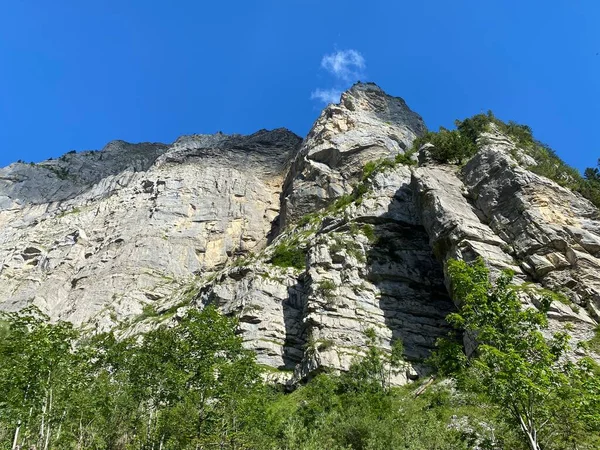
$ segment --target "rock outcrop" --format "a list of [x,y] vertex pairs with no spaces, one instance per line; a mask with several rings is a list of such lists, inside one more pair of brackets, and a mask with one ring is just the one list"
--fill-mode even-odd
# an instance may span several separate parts
[[282,227],[305,214],[326,205],[332,200],[352,191],[357,181],[362,175],[362,169],[367,162],[381,158],[392,158],[410,148],[414,139],[427,131],[422,118],[411,110],[401,98],[389,96],[373,83],[359,83],[343,94],[338,105],[331,104],[325,108],[307,136],[297,157],[287,176],[282,193]]
[[455,308],[445,270],[448,260],[484,258],[494,277],[507,268],[515,272],[523,302],[533,307],[547,292],[559,299],[550,310],[551,329],[558,330],[570,322],[575,343],[592,338],[600,313],[600,211],[584,198],[527,169],[536,161],[519,151],[514,141],[494,128],[480,140],[478,152],[462,167],[433,163],[427,157],[427,145],[419,156],[406,153],[426,130],[422,120],[399,98],[388,96],[376,84],[355,84],[336,105],[327,106],[304,141],[287,130],[261,131],[250,136],[206,135],[183,136],[171,145],[111,143],[103,151],[74,154],[35,165],[17,163],[0,170],[0,308],[13,311],[33,302],[54,319],[65,319],[92,329],[106,329],[119,325],[132,334],[177,316],[187,308],[215,304],[225,313],[237,316],[245,345],[254,350],[260,363],[280,370],[279,380],[295,383],[326,369],[344,370],[364,351],[368,333],[388,352],[397,340],[403,342],[405,365],[393,373],[393,383],[404,384],[428,371],[424,363],[438,338],[450,331],[444,317]]
[[[382,347],[388,350],[397,338],[403,342],[407,366],[395,378],[402,383],[424,371],[423,360],[428,357],[437,339],[448,333],[449,329],[443,318],[454,309],[445,288],[442,266],[433,256],[425,229],[421,224],[411,188],[411,170],[403,165],[391,170],[376,174],[371,181],[371,190],[363,196],[359,205],[351,204],[342,209],[315,216],[310,223],[295,227],[277,238],[271,247],[251,260],[225,271],[199,294],[196,304],[216,303],[225,311],[236,314],[248,346],[256,351],[260,362],[285,370],[296,370],[295,379],[302,379],[323,368],[347,369],[355,356],[365,350],[367,329],[373,329]],[[306,269],[280,268],[267,263],[278,249],[290,245],[306,248]]]

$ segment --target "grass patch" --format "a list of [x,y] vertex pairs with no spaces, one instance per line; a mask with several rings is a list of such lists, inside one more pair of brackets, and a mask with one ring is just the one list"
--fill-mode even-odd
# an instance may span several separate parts
[[598,354],[600,354],[600,325],[597,325],[594,330],[594,335],[588,342],[587,340],[588,347],[590,350]]
[[335,297],[335,293],[337,286],[332,280],[326,279],[318,282],[317,287],[317,292],[321,295],[327,300],[331,300]]
[[364,182],[370,179],[375,175],[388,169],[392,169],[396,167],[400,164],[407,165],[414,165],[417,163],[410,158],[415,153],[414,148],[406,152],[396,155],[394,159],[384,158],[373,161],[369,161],[363,168],[362,181]]
[[370,243],[374,243],[377,241],[377,237],[375,233],[375,229],[373,225],[369,224],[364,224],[362,228],[362,233],[366,236]]
[[[345,251],[349,255],[355,258],[359,262],[364,263],[366,260],[363,250],[360,244],[351,239],[352,236],[346,236],[339,234],[332,234],[333,241],[329,244],[329,249],[331,253],[336,254]],[[351,235],[354,235],[356,233],[352,233],[352,229],[351,228]],[[343,239],[347,237],[350,239]]]
[[154,317],[158,315],[158,313],[155,306],[150,304],[149,304],[144,305],[142,309],[142,313],[139,317],[138,316],[139,320],[143,320],[147,318]]
[[513,290],[536,294],[549,298],[553,302],[557,302],[573,307],[573,302],[569,299],[567,295],[561,292],[556,292],[549,289],[537,286],[533,283],[527,282],[520,285],[514,285]]
[[81,208],[77,207],[74,208],[68,211],[63,212],[57,215],[57,218],[62,218],[66,216],[77,214],[78,214],[82,211]]
[[304,271],[306,262],[306,249],[302,246],[300,246],[296,240],[289,242],[283,242],[277,245],[269,262],[275,266],[283,268],[293,268]]

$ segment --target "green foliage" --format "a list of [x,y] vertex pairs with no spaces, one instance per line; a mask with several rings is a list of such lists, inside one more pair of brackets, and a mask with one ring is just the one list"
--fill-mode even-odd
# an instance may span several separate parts
[[600,354],[600,325],[597,325],[594,330],[594,336],[587,342],[588,346],[588,348],[598,354]]
[[361,204],[363,195],[368,191],[368,186],[364,183],[359,183],[353,190],[351,194],[345,194],[336,199],[334,203],[326,210],[332,212],[340,211],[348,206],[353,203]]
[[392,347],[392,351],[388,353],[381,349],[381,342],[373,328],[368,328],[365,332],[365,336],[367,340],[367,350],[364,356],[355,360],[347,373],[342,374],[340,380],[346,391],[365,392],[389,392],[391,388],[391,379],[393,374],[404,367],[403,355],[404,349],[402,341],[398,339],[394,340]]
[[547,301],[552,302],[558,302],[567,305],[572,306],[574,305],[567,296],[567,295],[562,292],[556,292],[552,290],[544,288],[539,287],[531,282],[527,282],[519,285],[511,285],[510,288],[516,291],[522,291],[539,295],[546,298]]
[[[448,267],[454,297],[460,304],[459,312],[448,315],[448,322],[465,334],[467,340],[475,344],[475,349],[467,356],[454,339],[440,342],[440,352],[433,358],[442,372],[457,377],[462,388],[482,393],[492,402],[498,405],[510,421],[521,430],[524,441],[530,449],[549,448],[572,448],[572,445],[599,444],[599,440],[587,440],[587,436],[599,435],[600,429],[600,410],[590,413],[589,404],[596,404],[600,395],[600,384],[592,379],[589,368],[585,363],[573,364],[564,359],[569,337],[565,332],[556,333],[547,341],[542,332],[548,326],[544,309],[549,306],[551,299],[547,299],[541,311],[531,308],[523,308],[511,284],[511,273],[504,273],[493,286],[489,279],[489,273],[483,262],[479,260],[471,265],[458,261],[451,261]],[[564,441],[557,441],[556,433],[567,428],[580,431],[572,434],[564,433]]]
[[584,177],[589,181],[593,181],[600,182],[600,158],[598,161],[598,167],[594,168],[586,168],[584,172]]
[[378,161],[368,161],[363,168],[363,175],[362,177],[363,181],[369,179],[373,174],[376,170],[378,166]]
[[56,216],[58,217],[56,218],[62,218],[71,215],[78,214],[82,212],[82,209],[78,207],[75,207],[70,210],[62,212]]
[[63,167],[57,167],[50,165],[46,165],[40,165],[40,167],[42,167],[54,173],[59,179],[64,180],[68,179],[69,177],[69,171],[67,168]]
[[412,159],[412,157],[415,152],[414,150],[409,150],[408,152],[402,153],[397,154],[395,158],[395,163],[397,164],[401,164],[405,165],[412,166],[416,165],[418,163],[416,161]]
[[[380,351],[374,330],[367,330],[368,339],[366,356],[355,360],[348,373],[338,375],[324,374],[318,376],[305,386],[286,396],[279,396],[271,403],[268,427],[281,439],[278,448],[295,449],[411,449],[415,450],[444,449],[470,449],[476,444],[504,444],[509,448],[517,449],[513,434],[497,417],[496,408],[483,402],[475,396],[453,393],[449,386],[434,385],[417,397],[412,387],[394,388],[389,387],[389,363],[395,358]],[[451,426],[456,417],[461,417],[467,424],[464,430]],[[396,356],[402,353],[401,343],[394,345]],[[401,356],[396,362],[396,368],[401,370],[403,364]],[[502,431],[502,438],[497,438],[492,434]]]
[[137,322],[150,318],[158,316],[158,313],[156,309],[156,306],[151,304],[145,304],[142,308],[142,313],[137,317],[135,321]]
[[375,229],[373,225],[369,224],[364,224],[362,228],[362,233],[366,236],[370,243],[374,243],[377,241],[377,237],[375,233]]
[[10,438],[16,433],[20,439],[42,448],[45,442],[46,430],[59,420],[62,412],[77,395],[76,389],[85,379],[84,367],[88,364],[86,352],[71,350],[74,345],[77,334],[71,325],[63,322],[56,325],[49,324],[47,317],[34,307],[30,307],[18,313],[1,314],[5,329],[3,338],[0,342],[0,411],[0,424],[5,432],[12,431]]
[[482,132],[489,131],[490,124],[494,124],[500,131],[510,136],[521,149],[536,161],[536,165],[527,168],[533,172],[550,179],[561,185],[579,193],[589,200],[598,207],[600,207],[600,172],[598,168],[588,168],[585,172],[585,178],[575,169],[569,166],[560,159],[554,150],[547,145],[535,139],[529,126],[510,121],[506,123],[495,117],[490,110],[487,114],[478,114],[462,121],[456,121],[457,131],[475,145]]
[[[537,397],[548,389],[543,377],[540,384],[522,383],[540,370],[529,371],[520,358],[531,364],[548,354],[558,355],[560,345],[542,351],[542,355],[518,355],[511,377],[494,380],[485,363],[493,363],[502,376],[506,371],[501,355],[483,349],[512,332],[536,346],[540,341],[529,338],[531,318],[535,324],[545,322],[533,312],[517,311],[508,289],[490,285],[482,267],[452,269],[455,288],[466,300],[456,320],[483,329],[477,355],[466,359],[456,385],[446,380],[416,391],[414,386],[392,388],[391,377],[405,370],[402,341],[395,340],[390,351],[384,351],[375,330],[367,329],[364,356],[356,357],[347,373],[319,375],[289,395],[264,384],[253,354],[244,348],[234,320],[220,315],[214,307],[189,311],[176,327],[159,327],[139,337],[118,341],[112,333],[83,337],[67,323],[50,324],[38,310],[30,308],[19,313],[2,314],[0,325],[0,450],[10,449],[17,428],[17,443],[27,448],[70,449],[137,449],[192,450],[203,448],[236,449],[337,449],[341,450],[434,449],[526,449],[506,411],[507,403],[498,403],[490,392],[508,392],[512,382],[521,387],[514,391],[518,400],[521,391],[534,390]],[[578,365],[566,364],[568,384],[563,373],[543,375],[558,381],[549,397],[554,400],[545,433],[552,434],[544,449],[598,449],[596,422],[600,411],[599,378],[600,369],[588,358]],[[308,342],[315,352],[335,348],[329,339]],[[479,313],[489,316],[492,323],[509,328],[493,330]],[[499,350],[505,354],[511,345],[517,352],[515,337]],[[468,307],[482,301],[482,308]],[[512,322],[523,320],[522,326]]]
[[320,281],[319,281],[317,286],[317,290],[325,299],[331,300],[335,298],[335,292],[337,288],[336,284],[331,280],[325,279]]
[[429,150],[432,158],[437,161],[443,163],[452,163],[461,164],[464,160],[469,158],[475,154],[477,150],[475,143],[466,135],[457,130],[450,130],[440,127],[439,132],[429,132],[415,140],[413,144],[413,150],[418,151],[424,144],[429,143],[433,145]]
[[48,448],[127,449],[141,448],[192,449],[219,444],[221,448],[264,448],[265,437],[257,431],[266,418],[267,391],[260,378],[260,370],[254,359],[254,354],[243,348],[241,339],[236,333],[235,321],[220,315],[212,306],[201,311],[191,310],[176,328],[159,327],[138,339],[116,340],[111,333],[84,339],[67,323],[49,324],[46,317],[31,309],[4,317],[8,330],[0,343],[0,387],[4,395],[0,399],[0,448],[8,449],[18,428],[17,442],[25,447],[43,448],[49,443]]
[[304,270],[306,262],[306,249],[296,241],[291,242],[283,242],[277,245],[270,260],[270,263],[276,266],[284,268],[292,267],[299,270]]
[[598,161],[598,167],[594,168],[587,168],[584,173],[585,179],[580,181],[578,188],[579,192],[593,203],[600,208],[600,158]]
[[414,154],[414,150],[411,150],[404,153],[397,154],[394,159],[384,158],[367,162],[363,168],[362,182],[364,182],[372,178],[376,174],[395,167],[399,164],[410,165],[414,165],[417,163],[410,158]]
[[363,249],[359,243],[352,239],[352,235],[358,230],[353,228],[351,224],[350,229],[351,235],[338,233],[332,233],[331,235],[333,239],[329,248],[332,254],[338,253],[345,251],[349,255],[355,258],[359,262],[364,263],[366,259]]
[[318,213],[310,213],[303,216],[298,220],[297,225],[299,227],[305,227],[306,225],[318,223],[322,216]]
[[489,131],[489,124],[496,120],[491,110],[486,113],[488,114],[477,114],[469,118],[463,120],[461,121],[456,119],[455,124],[461,135],[468,139],[473,143],[476,144],[478,139],[482,133]]

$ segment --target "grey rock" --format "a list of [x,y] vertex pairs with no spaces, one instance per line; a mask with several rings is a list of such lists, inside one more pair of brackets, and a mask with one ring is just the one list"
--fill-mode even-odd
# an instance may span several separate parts
[[[340,104],[327,106],[304,141],[287,130],[260,131],[250,136],[216,134],[182,136],[171,145],[112,142],[101,151],[68,154],[58,160],[32,165],[17,163],[0,170],[0,309],[13,311],[34,303],[54,319],[65,319],[91,330],[103,330],[125,324],[123,335],[141,334],[167,318],[171,326],[189,309],[215,304],[226,314],[237,316],[244,345],[255,352],[260,363],[275,369],[266,376],[271,381],[292,384],[311,378],[324,369],[346,371],[367,346],[366,330],[373,329],[379,346],[388,353],[398,338],[404,343],[404,365],[393,370],[391,384],[405,384],[429,371],[423,360],[429,356],[436,340],[450,331],[444,317],[456,308],[446,270],[449,259],[473,260],[482,257],[494,278],[507,268],[515,273],[521,299],[527,307],[540,306],[545,289],[562,293],[561,301],[551,304],[550,331],[562,330],[569,322],[575,343],[592,338],[600,313],[600,212],[584,198],[528,170],[536,162],[505,135],[494,129],[481,140],[478,153],[461,168],[438,164],[427,155],[428,144],[418,153],[419,167],[392,165],[363,180],[364,164],[405,152],[426,130],[421,118],[409,109],[402,99],[389,96],[374,84],[357,84],[342,96]],[[303,269],[275,267],[270,261],[282,245],[307,251]],[[360,181],[365,183],[366,193],[340,207],[331,202],[353,191]],[[143,319],[144,308],[150,306],[156,317]]]
[[[0,213],[0,297],[2,309],[15,310],[33,302],[53,319],[63,319],[104,329],[141,314],[144,304],[159,304],[196,276],[222,268],[233,256],[259,251],[266,245],[279,211],[279,195],[286,168],[297,150],[300,139],[288,130],[261,131],[250,136],[188,136],[180,138],[171,147],[110,143],[103,151],[90,154],[72,154],[65,157],[72,179],[62,180],[45,168],[27,166],[29,175],[3,191],[12,203]],[[26,169],[13,165],[2,170],[15,180]],[[96,165],[109,165],[93,176]],[[42,172],[46,177],[37,179],[30,173]]]
[[340,103],[336,105],[330,105],[325,108],[307,136],[287,176],[282,193],[282,227],[305,214],[328,204],[345,193],[350,193],[361,176],[363,167],[367,162],[375,159],[392,157],[409,149],[414,139],[426,132],[426,128],[420,116],[410,110],[402,98],[389,96],[373,83],[358,83],[342,95]]

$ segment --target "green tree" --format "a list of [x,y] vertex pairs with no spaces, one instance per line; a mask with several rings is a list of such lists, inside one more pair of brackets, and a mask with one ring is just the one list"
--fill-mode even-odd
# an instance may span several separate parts
[[68,402],[80,374],[78,368],[82,361],[72,349],[78,334],[69,323],[50,324],[47,317],[34,307],[29,307],[18,313],[3,313],[1,318],[5,323],[4,335],[0,342],[0,391],[3,395],[0,399],[0,420],[14,430],[11,449],[21,445],[35,445],[40,449],[48,449],[51,439],[60,432]]
[[590,181],[593,181],[600,182],[600,159],[598,159],[598,167],[594,168],[586,168],[584,174],[585,178]]
[[392,377],[402,371],[405,367],[405,363],[403,357],[404,350],[402,341],[398,338],[393,341],[391,350],[389,353],[381,349],[381,343],[373,328],[368,328],[365,332],[365,336],[367,340],[367,349],[365,354],[354,361],[347,372],[342,374],[340,380],[342,386],[345,391],[381,393],[388,393],[391,387]]
[[550,449],[558,426],[567,423],[573,428],[577,426],[590,433],[598,433],[600,412],[589,412],[585,417],[561,414],[561,412],[576,410],[582,412],[591,404],[597,404],[599,390],[590,370],[590,366],[584,362],[577,364],[570,363],[564,357],[568,347],[569,336],[564,332],[557,332],[548,341],[541,332],[548,328],[545,310],[550,304],[550,299],[545,300],[541,312],[531,307],[523,308],[515,290],[511,285],[512,275],[505,272],[493,285],[489,280],[488,270],[481,259],[473,264],[457,261],[450,261],[448,271],[452,281],[453,295],[460,306],[459,311],[448,316],[447,320],[457,329],[463,332],[466,340],[475,346],[474,351],[467,355],[461,351],[455,340],[440,341],[440,349],[435,358],[442,372],[450,373],[458,377],[463,387],[483,392],[495,403],[499,405],[520,429],[530,449],[539,450],[544,444]]
[[191,309],[176,327],[160,327],[146,334],[141,343],[131,342],[126,351],[132,355],[126,368],[134,398],[143,410],[148,424],[145,431],[148,439],[167,448],[183,449],[197,444],[217,445],[221,448],[243,448],[249,437],[252,422],[260,419],[260,392],[263,387],[258,366],[255,361],[253,353],[243,348],[241,338],[235,333],[235,321],[223,316],[211,305],[200,311]]

